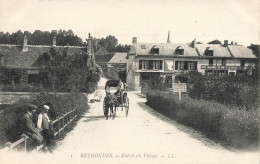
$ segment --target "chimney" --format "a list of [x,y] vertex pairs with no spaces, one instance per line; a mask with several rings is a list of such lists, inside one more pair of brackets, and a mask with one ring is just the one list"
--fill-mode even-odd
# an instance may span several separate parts
[[53,37],[53,47],[56,47],[56,37]]
[[24,39],[22,49],[23,53],[24,52],[28,51],[27,41],[27,37],[25,31],[24,34]]
[[87,56],[88,54],[87,59],[87,66],[93,66],[93,61],[92,63],[93,59],[93,58],[92,54],[93,56],[92,51],[92,38],[90,32],[87,40]]
[[137,44],[137,37],[133,37],[132,44]]
[[167,43],[171,43],[170,38],[170,31],[168,31],[168,34]]
[[235,45],[237,45],[237,42],[235,42]]
[[194,38],[193,43],[193,48],[196,48],[196,38]]
[[88,55],[91,55],[91,50],[92,44],[91,35],[90,32],[87,40],[87,51]]
[[231,45],[234,45],[234,43],[235,42],[231,41]]
[[224,47],[228,47],[228,40],[224,40]]

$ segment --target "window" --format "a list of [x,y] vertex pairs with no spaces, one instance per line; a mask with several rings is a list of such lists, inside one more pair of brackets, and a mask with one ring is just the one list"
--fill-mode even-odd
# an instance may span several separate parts
[[184,55],[184,49],[176,49],[175,52],[176,55]]
[[184,70],[184,62],[182,61],[176,61],[175,64],[175,70]]
[[140,60],[139,63],[139,67],[140,71],[142,69],[157,70],[162,70],[162,61],[160,60]]
[[197,62],[195,61],[176,61],[175,64],[175,70],[197,70]]
[[226,66],[226,59],[222,59],[222,66]]
[[213,50],[206,50],[205,52],[205,56],[213,56]]
[[241,59],[241,67],[244,67],[245,65],[245,60]]
[[159,56],[159,48],[152,48],[151,50],[151,54],[158,54]]
[[153,69],[162,69],[162,61],[153,61]]
[[208,76],[213,74],[213,70],[205,70],[205,75],[207,75]]
[[197,70],[197,62],[188,62],[188,70]]
[[172,76],[165,76],[165,82],[167,86],[167,87],[172,88]]
[[146,46],[145,45],[141,45],[141,49],[146,49]]
[[205,70],[205,75],[207,76],[212,75],[222,77],[228,75],[228,71],[226,70]]
[[213,59],[209,59],[209,65],[213,65]]
[[142,61],[142,69],[149,69],[149,61]]
[[235,76],[235,72],[229,72],[229,76]]

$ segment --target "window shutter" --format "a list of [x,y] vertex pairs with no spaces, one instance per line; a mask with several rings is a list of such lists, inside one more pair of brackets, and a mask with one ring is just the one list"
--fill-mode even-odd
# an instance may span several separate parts
[[188,70],[188,62],[186,60],[184,63],[184,70]]
[[149,62],[149,69],[153,69],[153,61],[151,59]]
[[141,71],[142,67],[142,62],[144,61],[140,60],[139,61],[139,68]]
[[197,69],[197,62],[194,62],[194,67],[196,71]]
[[178,70],[178,63],[179,62],[175,61],[175,70]]
[[162,70],[162,61],[160,59],[159,66],[160,70]]

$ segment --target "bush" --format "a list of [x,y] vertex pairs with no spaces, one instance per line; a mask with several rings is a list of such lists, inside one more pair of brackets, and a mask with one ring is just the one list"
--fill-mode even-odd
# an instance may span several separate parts
[[[0,146],[2,146],[8,141],[13,142],[20,138],[20,136],[22,133],[20,126],[21,122],[19,121],[25,112],[25,108],[27,104],[34,104],[38,106],[38,107],[42,107],[44,103],[49,102],[51,105],[51,109],[49,115],[52,120],[53,120],[61,116],[75,108],[77,108],[79,114],[85,112],[88,108],[87,99],[85,95],[81,93],[51,94],[47,92],[42,92],[38,93],[32,93],[29,99],[19,99],[16,103],[6,106],[2,107],[3,111],[0,114]],[[32,118],[36,124],[37,117]]]
[[7,84],[9,85],[5,84],[1,84],[0,86],[0,90],[3,92],[35,92],[39,91],[39,88],[41,88],[37,85],[27,84],[17,84],[13,85]]
[[259,105],[259,88],[258,81],[253,78],[254,77],[248,76],[233,76],[235,77],[227,76],[222,77],[214,76],[205,76],[198,72],[191,72],[187,73],[182,73],[175,78],[183,82],[187,83],[189,87],[188,92],[189,96],[194,99],[199,99],[201,98],[206,100],[217,101],[221,103],[233,106],[237,109],[255,110]]
[[254,148],[255,146],[259,146],[259,121],[258,114],[257,110],[252,111],[236,110],[228,110],[222,119],[222,123],[221,128],[223,132],[223,134],[225,138],[228,142],[229,144],[239,148]]
[[247,111],[243,110],[231,110],[226,106],[217,102],[213,102],[202,100],[195,100],[187,97],[180,100],[175,96],[173,95],[158,91],[152,91],[147,93],[147,104],[157,111],[175,120],[180,123],[193,128],[196,130],[200,131],[204,134],[213,139],[216,139],[225,143],[233,147],[240,148],[257,147],[259,142],[259,126],[258,128],[259,122],[258,116],[256,110]]

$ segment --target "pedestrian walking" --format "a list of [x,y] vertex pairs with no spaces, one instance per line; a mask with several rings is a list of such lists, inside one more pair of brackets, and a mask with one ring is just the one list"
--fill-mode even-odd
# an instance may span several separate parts
[[23,115],[22,120],[22,124],[23,132],[33,140],[35,141],[37,145],[40,145],[42,143],[43,139],[42,135],[39,132],[36,128],[33,122],[33,114],[37,111],[35,110],[39,108],[35,105],[29,104],[31,105],[26,106],[26,113]]

